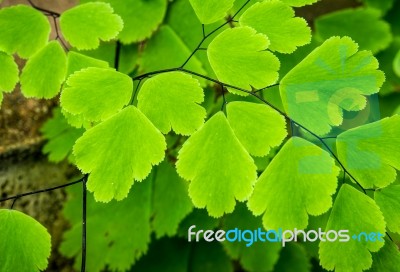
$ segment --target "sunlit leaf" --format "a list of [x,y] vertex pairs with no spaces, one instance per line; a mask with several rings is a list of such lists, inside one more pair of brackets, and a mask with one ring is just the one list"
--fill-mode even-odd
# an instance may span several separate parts
[[[265,35],[258,33],[253,29],[249,27],[238,27],[231,29],[227,29],[217,36],[209,45],[207,52],[210,63],[219,80],[225,83],[251,91],[252,87],[259,89],[274,84],[278,78],[278,70],[280,65],[279,61],[271,52],[265,51],[268,47],[270,43],[268,39]],[[232,88],[228,88],[229,91],[241,95],[246,95],[246,93],[236,90]]]
[[34,219],[18,211],[3,209],[0,212],[0,271],[37,272],[45,270],[48,264],[48,259],[50,255],[51,247],[51,238],[45,227],[44,227]]
[[320,0],[279,0],[291,6],[297,7],[301,7],[303,6],[312,4],[317,2]]
[[[371,252],[377,252],[385,243],[378,240],[378,234],[384,235],[385,231],[385,222],[382,214],[375,202],[369,197],[358,191],[349,185],[343,184],[335,200],[325,231],[332,230],[348,230],[349,241],[341,243],[339,238],[334,241],[330,241],[320,242],[319,249],[320,263],[322,267],[328,270],[335,270],[336,272],[361,271],[370,268],[372,264],[372,259]],[[365,236],[358,237],[361,232],[367,233],[375,232],[376,241],[365,241]]]
[[100,40],[107,41],[117,37],[118,33],[123,29],[123,23],[122,18],[113,13],[113,9],[108,3],[88,3],[76,6],[62,13],[60,20],[60,26],[66,40],[73,46],[81,50],[84,49],[93,49],[98,47],[100,43]]
[[129,103],[133,89],[133,84],[130,77],[122,73],[109,69],[90,67],[76,72],[67,79],[66,84],[61,94],[60,100],[62,108],[66,111],[74,115],[82,115],[87,120],[96,121],[103,120],[114,114],[124,106]]
[[189,194],[195,206],[199,208],[206,208],[211,216],[218,217],[233,211],[237,200],[242,201],[246,200],[250,195],[252,191],[252,186],[256,179],[256,167],[252,159],[235,135],[223,113],[219,112],[212,117],[196,132],[185,142],[178,155],[177,170],[180,175],[184,178],[191,181],[189,188]]
[[57,95],[61,88],[61,86],[64,81],[66,74],[66,68],[67,62],[64,50],[57,41],[52,41],[29,59],[21,73],[21,88],[22,92],[26,97],[47,98],[51,98]]
[[291,137],[286,143],[261,175],[256,183],[253,193],[248,202],[249,209],[256,215],[264,213],[263,218],[263,224],[266,229],[276,229],[280,228],[290,230],[295,228],[300,229],[305,229],[308,224],[308,215],[319,215],[326,212],[332,205],[332,195],[336,192],[337,178],[340,169],[335,165],[334,161],[327,152],[315,145],[303,139],[296,137]]
[[285,120],[283,116],[267,105],[245,102],[232,102],[227,105],[227,110],[228,120],[235,134],[242,144],[248,151],[251,155],[258,156],[263,156],[267,155],[272,147],[279,146],[287,135]]
[[240,18],[239,22],[243,26],[249,26],[253,28],[258,32],[266,35],[271,43],[269,47],[270,50],[285,53],[291,53],[297,49],[297,47],[307,44],[311,41],[311,31],[306,22],[305,19],[298,17],[294,17],[295,13],[293,9],[280,1],[276,0],[271,1],[267,1],[256,3],[246,10]]
[[396,169],[400,171],[400,140],[399,136],[400,126],[400,115],[395,115],[389,118],[385,118],[379,121],[349,130],[339,135],[337,139],[337,143],[338,157],[347,169],[358,181],[364,188],[371,188],[375,186],[380,187],[384,187],[396,180]]
[[384,74],[378,70],[378,63],[371,53],[366,51],[358,51],[357,44],[347,37],[332,37],[314,50],[302,61],[289,72],[285,75],[280,84],[280,91],[284,107],[289,116],[294,120],[300,123],[315,133],[322,135],[327,133],[331,130],[332,126],[339,126],[343,121],[343,110],[350,111],[359,111],[365,107],[366,103],[366,99],[363,95],[370,95],[378,92],[384,80]]
[[14,89],[16,85],[19,80],[19,69],[12,56],[2,52],[0,52],[0,76],[1,74],[0,81],[0,105],[1,107],[2,97],[3,96],[2,92],[10,92]]
[[39,11],[25,5],[18,5],[0,9],[0,31],[1,35],[0,44],[0,51],[3,51],[9,54],[17,53],[21,58],[27,58],[31,56],[47,44],[51,28],[46,16]]
[[400,267],[400,252],[398,246],[387,238],[385,240],[385,245],[377,252],[372,254],[372,257],[373,261],[371,269],[367,270],[369,272],[395,271]]
[[234,0],[221,0],[217,1],[213,0],[189,0],[197,16],[202,24],[208,24],[213,23],[219,20],[224,18],[227,14],[228,11],[232,8]]
[[79,71],[85,68],[93,67],[104,68],[108,68],[108,63],[104,61],[90,57],[81,54],[73,51],[69,51],[71,52],[68,52],[67,61],[67,77],[78,71]]
[[204,95],[203,90],[200,86],[199,82],[191,76],[180,72],[170,72],[172,73],[161,74],[146,80],[141,89],[138,96],[138,107],[152,122],[160,131],[166,134],[172,129],[176,134],[190,135],[204,123],[206,112],[204,108],[199,105],[204,99]]
[[124,199],[127,195],[134,180],[142,180],[148,176],[153,165],[159,164],[163,160],[166,146],[165,140],[163,136],[141,112],[133,106],[129,106],[110,118],[85,132],[82,137],[77,140],[73,149],[77,166],[85,173],[90,173],[87,184],[88,190],[94,192],[94,196],[97,201],[107,202],[114,198],[118,200]]

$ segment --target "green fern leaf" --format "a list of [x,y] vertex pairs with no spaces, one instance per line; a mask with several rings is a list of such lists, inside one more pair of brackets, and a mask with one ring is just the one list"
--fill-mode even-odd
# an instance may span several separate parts
[[256,167],[253,160],[236,137],[223,113],[219,112],[212,117],[196,132],[185,142],[178,155],[177,170],[180,175],[184,178],[191,181],[189,188],[189,194],[196,208],[202,208],[206,207],[210,215],[215,217],[219,217],[226,213],[233,212],[236,203],[235,199],[242,201],[246,200],[250,195],[252,191],[252,186],[256,179]]
[[51,238],[45,227],[44,227],[33,218],[18,211],[2,209],[0,213],[0,271],[36,272],[43,271],[47,267],[51,249]]
[[199,82],[191,76],[180,72],[173,72],[171,73],[161,74],[147,80],[142,86],[138,96],[138,107],[153,123],[160,131],[166,134],[172,129],[175,133],[185,135],[190,135],[203,124],[206,116],[206,112],[204,108],[199,105],[204,99],[204,95],[203,90],[200,86]]
[[290,230],[295,228],[300,229],[305,229],[308,224],[308,215],[319,215],[326,212],[332,205],[332,195],[336,192],[337,179],[340,169],[335,165],[334,161],[327,152],[315,145],[303,139],[296,137],[292,137],[286,143],[265,170],[258,180],[255,186],[253,195],[249,198],[248,205],[249,209],[256,215],[264,213],[263,218],[263,224],[266,229],[276,229],[280,228]]
[[79,5],[68,10],[63,13],[60,18],[60,26],[66,40],[73,46],[81,50],[95,49],[99,46],[100,40],[107,41],[116,38],[118,34],[123,28],[123,22],[120,16],[113,13],[114,11],[110,5],[105,3],[88,3]]
[[58,94],[65,79],[67,62],[64,50],[57,41],[52,41],[29,59],[22,71],[21,78],[21,89],[23,94],[27,97],[46,98],[50,98],[54,97]]
[[129,106],[119,112],[105,121],[86,131],[76,142],[73,149],[77,166],[85,173],[90,173],[87,184],[88,191],[94,192],[94,196],[97,201],[107,202],[114,198],[118,200],[126,198],[134,180],[142,180],[148,176],[153,165],[159,164],[165,156],[164,152],[166,148],[165,138],[141,112],[133,106]]
[[[369,197],[358,191],[349,185],[343,184],[335,200],[326,228],[326,230],[349,230],[349,236],[356,235],[362,232],[368,233],[373,232],[385,233],[385,222],[382,214],[375,202]],[[319,249],[320,262],[323,268],[330,270],[335,269],[336,272],[359,271],[365,270],[371,267],[372,263],[372,259],[371,252],[377,252],[384,245],[384,241],[359,241],[351,237],[348,242],[332,241],[320,242]]]
[[327,40],[313,51],[302,61],[285,75],[280,84],[280,91],[284,107],[289,116],[294,120],[300,123],[315,133],[322,135],[329,133],[332,127],[340,125],[343,120],[343,110],[350,111],[359,111],[365,107],[366,103],[366,99],[363,95],[370,95],[378,92],[384,80],[384,74],[378,70],[378,63],[371,53],[366,51],[361,51],[357,52],[357,44],[347,37],[333,37]]
[[311,31],[306,22],[303,18],[296,17],[293,9],[280,1],[276,0],[271,1],[267,1],[256,3],[246,10],[240,18],[239,21],[242,26],[248,26],[254,28],[257,32],[265,34],[271,42],[269,48],[271,51],[275,51],[283,53],[292,53],[300,46],[307,44],[311,41]]
[[339,135],[336,142],[337,142],[338,157],[347,169],[358,181],[364,188],[371,188],[375,186],[380,187],[384,187],[395,181],[396,177],[396,169],[400,170],[400,140],[398,137],[400,129],[400,115],[395,115],[370,124],[358,127],[347,131]]
[[228,11],[233,7],[234,0],[216,0],[218,1],[212,0],[189,0],[197,16],[202,24],[210,24],[222,19],[226,16]]

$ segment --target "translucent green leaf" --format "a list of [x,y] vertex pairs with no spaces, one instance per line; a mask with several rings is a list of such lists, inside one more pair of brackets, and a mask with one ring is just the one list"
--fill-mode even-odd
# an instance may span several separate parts
[[371,188],[375,186],[380,187],[384,187],[396,180],[396,169],[400,171],[400,141],[399,137],[400,125],[400,115],[395,115],[389,118],[385,118],[379,121],[349,130],[339,135],[337,139],[337,145],[338,157],[347,169],[358,181],[364,188]]
[[81,50],[84,49],[93,49],[98,47],[100,43],[100,40],[107,41],[116,38],[118,34],[123,28],[123,22],[120,16],[113,13],[113,9],[108,3],[88,3],[76,6],[62,13],[60,20],[60,26],[66,40],[73,46]]
[[291,272],[295,270],[297,272],[307,272],[311,271],[311,265],[309,257],[303,246],[299,243],[288,243],[282,250],[278,261],[274,268],[274,272]]
[[[232,242],[224,241],[222,244],[232,259],[238,260],[243,268],[250,272],[271,271],[278,260],[281,247],[280,243],[275,243],[258,241],[246,247],[247,242],[243,241]],[[224,219],[224,230],[226,231],[237,228],[241,230],[256,230],[260,228],[263,230],[262,225],[262,221],[260,217],[255,217],[250,213],[245,204],[239,204],[233,213],[228,215]]]
[[[225,83],[246,89],[251,91],[253,87],[259,89],[274,84],[278,79],[279,60],[270,52],[265,51],[269,45],[269,41],[267,37],[259,33],[257,34],[255,30],[249,27],[236,27],[238,28],[227,29],[217,36],[209,45],[207,52],[210,63],[219,80]],[[246,95],[246,93],[235,90],[231,88],[227,89],[234,94]]]
[[343,110],[350,111],[358,111],[364,108],[366,104],[366,99],[363,95],[369,95],[377,93],[384,80],[384,74],[378,70],[378,61],[374,58],[370,52],[364,51],[357,52],[357,44],[347,37],[332,37],[314,50],[302,61],[290,71],[286,75],[281,81],[280,86],[280,91],[284,107],[289,116],[294,120],[302,124],[315,133],[322,135],[327,133],[331,130],[332,126],[337,126],[341,124],[343,120]]
[[395,73],[399,78],[400,76],[400,50],[399,50],[396,55],[393,61],[393,69]]
[[320,0],[279,0],[291,6],[297,7],[301,7],[307,5],[309,5],[315,3]]
[[311,31],[304,18],[294,17],[295,13],[293,9],[280,1],[276,0],[267,1],[256,3],[246,10],[240,18],[239,21],[242,26],[248,26],[254,28],[257,32],[265,34],[269,39],[271,43],[269,47],[270,51],[277,51],[283,53],[291,53],[297,49],[297,47],[307,44],[311,41]]
[[376,202],[380,208],[384,216],[387,223],[387,226],[390,231],[400,233],[400,212],[399,214],[400,208],[400,185],[391,185],[387,187],[376,191],[375,192],[375,198],[374,196]]
[[19,69],[12,56],[2,52],[0,52],[0,76],[1,74],[0,81],[0,106],[2,101],[1,96],[2,98],[2,92],[11,92],[15,87],[19,80]]
[[393,7],[394,2],[396,2],[396,0],[363,0],[361,1],[369,7],[381,10],[383,14],[384,13],[385,13]]
[[335,200],[326,228],[326,230],[347,230],[350,237],[349,241],[340,243],[339,239],[332,241],[320,242],[319,249],[320,263],[322,267],[328,270],[335,270],[336,272],[361,271],[370,268],[372,264],[371,252],[376,252],[384,245],[384,241],[365,241],[365,237],[359,240],[352,237],[354,235],[358,235],[362,232],[367,233],[374,232],[385,233],[385,222],[383,216],[375,202],[369,197],[347,184],[343,184]]
[[319,215],[326,212],[332,205],[332,195],[336,192],[337,178],[340,170],[328,153],[317,146],[301,138],[293,137],[286,142],[286,143],[261,175],[256,183],[253,193],[248,202],[249,209],[256,215],[264,213],[263,218],[263,224],[266,229],[276,229],[280,228],[290,230],[295,228],[300,229],[305,229],[308,224],[308,215]]
[[43,271],[47,267],[51,249],[51,238],[45,227],[29,216],[14,210],[2,209],[0,212],[0,271],[36,272]]
[[219,112],[212,117],[184,143],[178,155],[177,170],[180,175],[184,178],[191,181],[189,188],[189,194],[195,206],[199,208],[206,208],[211,216],[218,217],[233,211],[236,203],[235,199],[242,201],[246,200],[250,195],[252,191],[252,187],[256,179],[256,167],[253,160],[236,137],[223,113]]
[[[151,181],[147,180],[134,186],[126,199],[119,201],[113,201],[107,204],[96,202],[92,194],[88,194],[87,199],[87,246],[86,259],[87,271],[96,272],[104,271],[106,267],[111,271],[127,271],[133,263],[147,251],[150,240],[151,192]],[[81,257],[82,221],[81,222],[82,200],[82,191],[81,186],[68,187],[68,200],[64,208],[64,213],[72,226],[64,235],[64,239],[60,247],[60,251],[66,256],[70,258],[75,257],[75,261],[74,266],[76,271],[80,271]]]
[[[172,67],[180,67],[190,55],[193,49],[189,49],[179,36],[175,32],[172,28],[166,25],[160,27],[156,34],[151,38],[147,44],[140,61],[140,66],[144,72],[149,72],[164,69],[169,69]],[[205,75],[206,73],[202,66],[202,63],[198,60],[196,56],[193,56],[189,62],[184,67],[188,69],[199,73]]]
[[234,0],[221,0],[217,1],[213,0],[189,0],[197,16],[202,24],[208,24],[213,23],[219,20],[224,18],[227,14],[228,11],[232,8]]
[[[70,126],[65,118],[62,114],[60,108],[53,109],[53,117],[47,120],[45,124],[40,129],[45,139],[49,140],[44,146],[42,150],[44,154],[48,154],[49,161],[57,162],[61,161],[67,157],[72,154],[72,148],[78,138],[83,134],[84,130],[75,128]],[[73,160],[71,155],[70,160]]]
[[74,73],[81,70],[85,68],[93,67],[104,68],[108,68],[108,63],[104,61],[90,57],[81,54],[73,51],[68,52],[67,61],[67,77],[68,77]]
[[[400,35],[399,37],[395,37],[393,41],[389,47],[385,50],[380,52],[376,55],[377,59],[379,62],[379,67],[385,74],[386,79],[379,92],[380,95],[387,95],[397,91],[400,85],[400,68],[399,71],[399,75],[397,75],[395,64],[396,60],[398,59],[397,54],[400,50]],[[385,109],[385,107],[381,107],[381,111]],[[381,113],[382,117],[385,113]]]
[[110,118],[84,133],[82,137],[77,140],[73,149],[77,166],[85,173],[90,173],[87,184],[88,190],[92,191],[97,201],[107,202],[114,198],[120,200],[126,197],[134,180],[142,180],[150,173],[152,166],[160,163],[163,159],[165,154],[166,145],[164,137],[142,113],[133,106],[129,106]]
[[21,78],[20,80],[22,93],[27,97],[46,98],[51,98],[57,95],[66,76],[66,56],[64,51],[60,44],[56,41],[52,41],[30,58],[22,71]]
[[280,145],[287,135],[285,118],[269,106],[265,105],[247,102],[232,102],[227,105],[227,110],[228,120],[235,134],[242,144],[248,151],[251,155],[258,156],[263,156],[267,155],[272,147],[275,147]]
[[337,11],[320,17],[315,21],[316,33],[320,40],[324,40],[333,36],[349,36],[357,42],[361,50],[370,50],[374,53],[378,52],[388,47],[392,39],[392,37],[389,24],[383,20],[380,19],[380,12],[374,9],[357,8],[359,9],[349,9]]
[[0,9],[0,31],[1,35],[0,44],[0,51],[3,51],[9,54],[17,53],[21,58],[28,58],[47,44],[51,28],[48,19],[39,11],[25,5],[18,5]]
[[385,244],[382,249],[381,249],[377,252],[372,254],[372,257],[373,261],[371,269],[368,270],[368,272],[373,272],[392,271],[396,271],[399,269],[400,265],[400,254],[398,246],[388,239],[386,237],[385,242]]
[[176,134],[190,135],[203,124],[206,116],[206,112],[204,108],[199,105],[204,99],[204,95],[203,90],[200,86],[199,82],[191,76],[180,72],[172,72],[170,73],[160,74],[149,79],[142,86],[138,96],[138,107],[153,123],[160,131],[166,134],[172,129]]
[[107,69],[92,67],[77,72],[70,76],[66,81],[67,85],[63,90],[61,94],[60,100],[62,108],[73,115],[82,115],[87,120],[97,121],[106,119],[115,113],[129,103],[133,89],[133,84],[131,78],[123,73],[117,72],[111,69]]
[[158,239],[159,238],[165,235],[172,236],[176,234],[179,224],[185,216],[187,216],[193,209],[192,204],[187,192],[188,190],[188,186],[187,182],[181,179],[178,175],[174,167],[168,162],[165,161],[156,168],[155,175],[153,197],[153,217],[152,225]]
[[110,3],[116,13],[122,17],[124,23],[124,27],[118,37],[124,44],[141,41],[150,37],[152,33],[156,30],[158,26],[162,21],[166,13],[167,7],[167,1],[163,0],[123,0],[125,1],[117,0],[103,0],[106,2]]

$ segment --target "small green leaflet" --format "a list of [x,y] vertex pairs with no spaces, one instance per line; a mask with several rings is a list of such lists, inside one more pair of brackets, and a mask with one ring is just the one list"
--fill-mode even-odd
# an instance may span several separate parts
[[97,201],[107,202],[113,199],[121,200],[127,196],[134,180],[142,180],[148,176],[153,165],[159,164],[163,159],[165,155],[166,143],[164,137],[144,115],[135,106],[130,106],[125,108],[115,115],[91,129],[87,130],[82,137],[77,140],[73,148],[77,166],[85,173],[90,173],[87,184],[88,191],[94,192],[94,196]]
[[[147,251],[151,232],[150,226],[151,206],[151,180],[146,180],[141,183],[134,186],[126,199],[119,201],[113,201],[107,204],[96,202],[92,194],[88,194],[87,199],[87,254],[86,252],[87,271],[96,272],[104,271],[106,267],[111,271],[127,271],[135,261],[139,258]],[[75,261],[74,266],[76,271],[80,271],[81,259],[81,250],[82,228],[81,214],[82,208],[82,191],[81,186],[68,187],[68,200],[63,211],[66,218],[70,221],[72,228],[65,233],[63,241],[60,247],[60,251],[66,256],[70,258],[75,257]]]
[[357,52],[358,48],[356,43],[347,37],[332,37],[315,49],[302,61],[290,71],[286,75],[281,81],[280,86],[280,92],[285,110],[292,119],[300,123],[318,135],[328,134],[333,126],[339,126],[343,121],[343,110],[352,111],[359,111],[366,106],[366,99],[363,95],[370,95],[378,92],[384,81],[384,74],[378,68],[378,62],[369,51],[361,51]]
[[13,91],[15,87],[19,80],[19,70],[17,65],[15,62],[13,57],[3,52],[0,52],[0,76],[1,74],[0,81],[0,108],[2,102],[3,96],[3,92],[9,92]]
[[311,29],[309,28],[305,19],[298,17],[294,17],[295,13],[293,9],[280,1],[276,0],[266,1],[256,3],[246,10],[240,18],[239,21],[241,26],[248,26],[253,28],[258,32],[266,35],[271,43],[269,47],[270,51],[277,51],[283,53],[292,53],[300,46],[307,44],[311,41]]
[[226,16],[228,11],[233,7],[234,0],[189,0],[189,1],[193,8],[197,16],[202,24],[210,24],[222,19]]
[[283,141],[287,135],[285,118],[272,108],[266,105],[247,102],[238,101],[228,103],[227,108],[227,118],[236,136],[251,155],[258,156],[266,156],[272,147],[279,146]]
[[176,234],[179,224],[185,216],[186,216],[193,210],[193,206],[187,193],[188,191],[188,186],[187,182],[181,179],[172,165],[166,161],[165,161],[156,168],[154,175],[155,175],[153,187],[153,198],[152,208],[153,206],[152,225],[157,238],[157,239],[165,235],[172,236]]
[[[265,51],[268,47],[270,43],[268,39],[265,35],[258,33],[253,29],[249,27],[236,27],[224,31],[215,38],[209,45],[207,52],[210,63],[219,80],[225,83],[251,91],[252,87],[259,89],[266,87],[277,82],[279,76],[278,72],[280,64],[278,59],[271,52]],[[247,95],[245,92],[239,91],[232,88],[227,89],[234,94]]]
[[312,4],[317,2],[320,0],[279,0],[287,4],[288,5],[296,7],[301,7],[303,6]]
[[399,214],[400,208],[400,185],[391,185],[382,189],[375,191],[375,197],[374,195],[375,200],[383,214],[387,223],[387,226],[390,231],[400,233],[400,212]]
[[396,169],[400,171],[400,140],[399,136],[400,126],[400,115],[394,115],[394,116],[349,130],[339,135],[336,141],[337,145],[338,157],[347,169],[358,181],[364,188],[384,187],[396,180]]
[[[274,243],[258,241],[247,247],[246,242],[242,240],[241,242],[237,241],[233,242],[224,241],[222,244],[230,257],[235,260],[238,260],[243,268],[250,272],[271,271],[278,260],[281,247],[280,243]],[[233,213],[225,216],[223,222],[223,229],[226,231],[237,228],[241,230],[256,230],[260,227],[262,231],[262,221],[260,217],[256,217],[251,214],[244,203],[238,204]]]
[[108,68],[108,63],[104,61],[95,58],[89,57],[73,51],[69,51],[71,52],[68,52],[67,61],[67,77],[68,77],[74,73],[81,70],[85,68],[93,67],[104,68]]
[[60,20],[60,26],[66,40],[73,46],[81,50],[95,49],[99,46],[100,40],[107,41],[115,38],[122,29],[123,27],[123,22],[120,16],[113,13],[113,9],[108,3],[88,3],[76,6],[62,13]]
[[48,142],[44,146],[42,150],[44,154],[48,154],[48,159],[54,162],[58,162],[68,157],[69,161],[73,161],[72,148],[77,139],[84,133],[84,129],[78,129],[70,126],[65,118],[62,114],[60,108],[53,109],[53,117],[47,120],[40,130],[44,137]]
[[372,254],[372,259],[373,261],[371,269],[367,270],[369,272],[375,272],[394,271],[398,271],[398,270],[400,266],[400,252],[398,246],[387,238],[385,238],[385,244],[382,249],[381,249],[377,252]]
[[392,36],[389,24],[380,18],[381,14],[380,11],[373,9],[357,8],[359,9],[350,9],[340,10],[320,17],[315,21],[316,35],[320,41],[330,38],[332,36],[350,36],[358,44],[361,50],[370,50],[374,53],[376,53],[387,48],[390,44],[392,40]]
[[316,216],[325,213],[332,205],[332,195],[335,193],[337,185],[337,177],[340,171],[333,160],[328,153],[317,146],[301,138],[293,137],[286,142],[286,143],[261,175],[255,185],[254,191],[248,202],[249,209],[256,215],[264,213],[263,218],[263,224],[266,229],[276,229],[280,228],[290,230],[295,228],[300,229],[305,229],[308,224],[308,215],[312,215]]
[[225,213],[229,213],[233,211],[237,200],[242,201],[246,200],[250,195],[252,191],[252,187],[256,179],[256,167],[253,160],[236,137],[227,120],[222,112],[219,112],[212,117],[184,143],[182,148],[179,152],[178,159],[176,166],[179,175],[186,179],[191,181],[189,188],[189,196],[191,197],[195,207],[202,208],[206,207],[210,215],[214,217],[220,217]]
[[18,5],[0,9],[0,31],[1,35],[0,44],[0,51],[3,51],[9,54],[17,53],[21,58],[28,58],[31,56],[47,44],[51,28],[48,19],[39,11],[25,5]]
[[104,2],[108,2],[115,10],[115,12],[121,16],[124,22],[124,28],[117,38],[125,44],[142,41],[151,36],[151,35],[157,28],[162,21],[166,13],[167,7],[167,1],[163,0],[103,0]]
[[202,125],[206,116],[206,112],[204,108],[199,105],[204,99],[204,94],[199,82],[190,75],[185,74],[181,72],[171,72],[157,75],[147,80],[142,86],[138,96],[138,107],[152,122],[162,133],[167,134],[172,129],[175,133],[185,135],[190,135]]
[[5,209],[0,209],[0,271],[36,272],[42,271],[46,269],[51,250],[51,238],[45,227],[31,217],[18,211]]
[[60,101],[62,108],[66,111],[74,115],[82,115],[84,119],[94,121],[104,120],[114,114],[129,103],[133,89],[133,83],[130,77],[124,74],[111,69],[107,69],[94,67],[90,67],[76,72],[67,79],[66,84],[61,94]]
[[370,252],[377,252],[385,243],[378,241],[372,242],[373,241],[366,242],[365,239],[361,241],[352,238],[353,235],[357,235],[362,232],[368,233],[373,232],[379,232],[385,235],[385,222],[382,214],[375,202],[369,197],[347,184],[343,184],[335,200],[326,228],[326,230],[349,230],[350,240],[347,242],[341,242],[337,240],[333,242],[320,242],[319,247],[320,264],[327,270],[335,270],[337,272],[360,271],[370,268],[372,264],[372,257]]
[[50,98],[54,97],[58,94],[65,79],[67,61],[65,53],[59,42],[56,41],[52,41],[29,59],[22,71],[21,78],[20,80],[22,93],[27,97],[44,98]]

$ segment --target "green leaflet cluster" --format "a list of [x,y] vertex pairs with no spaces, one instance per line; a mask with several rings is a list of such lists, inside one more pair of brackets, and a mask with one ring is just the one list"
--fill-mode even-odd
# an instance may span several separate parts
[[[192,248],[176,246],[186,234],[187,226],[203,223],[205,228],[291,229],[298,228],[347,229],[352,233],[367,232],[400,233],[400,191],[396,175],[400,168],[400,115],[394,115],[366,125],[359,125],[338,135],[332,152],[323,138],[345,122],[345,113],[360,112],[368,106],[368,98],[379,92],[385,79],[374,54],[388,48],[393,37],[380,12],[367,8],[341,11],[320,17],[316,22],[316,40],[312,41],[311,30],[304,19],[296,16],[293,8],[313,4],[316,0],[269,0],[243,5],[245,1],[177,0],[169,4],[164,0],[86,1],[60,14],[59,30],[71,47],[67,54],[59,41],[49,41],[50,25],[45,16],[35,9],[21,5],[0,9],[0,103],[3,92],[11,92],[19,81],[25,97],[46,98],[60,97],[60,108],[54,109],[54,116],[41,129],[48,141],[43,150],[55,163],[67,158],[88,176],[88,218],[87,265],[89,271],[100,271],[106,267],[113,271],[136,271],[157,271],[166,267],[172,271],[234,271],[230,259],[236,260],[248,271],[289,271],[294,267],[287,259],[296,260],[297,271],[310,271],[310,256],[319,257],[323,269],[341,271],[388,271],[400,265],[400,254],[390,239],[377,243],[320,243],[315,247],[292,243],[283,249],[279,244],[255,243],[250,249],[242,244],[197,244]],[[0,253],[0,271],[23,271],[22,266],[34,271],[45,269],[50,250],[50,238],[44,228],[30,217],[14,211],[0,210]],[[66,256],[75,258],[75,267],[79,269],[81,250],[81,193],[70,187],[64,213],[73,227],[65,233],[61,251]],[[351,28],[360,24],[366,25],[365,31],[383,38],[381,43]],[[10,250],[26,251],[31,247],[39,248],[17,261]],[[27,60],[20,76],[13,54]],[[300,127],[300,138],[287,132],[288,125]],[[400,74],[400,58],[398,53],[393,63],[394,73]],[[11,230],[19,230],[26,225],[32,230],[17,237]],[[374,195],[362,193],[356,185],[375,190]],[[206,262],[203,258],[206,253],[214,256]],[[337,181],[341,174],[351,178]],[[377,4],[366,0],[368,6]]]

